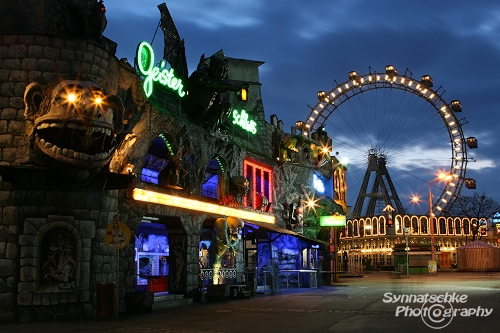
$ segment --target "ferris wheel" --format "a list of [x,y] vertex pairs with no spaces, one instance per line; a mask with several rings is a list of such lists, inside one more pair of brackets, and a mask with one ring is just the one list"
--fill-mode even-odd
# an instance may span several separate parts
[[[349,72],[348,80],[337,84],[329,92],[323,91],[318,92],[318,103],[311,110],[307,120],[302,123],[303,134],[307,135],[317,130],[326,131],[332,139],[333,145],[332,150],[342,158],[348,158],[347,185],[347,206],[354,206],[353,216],[369,216],[388,204],[387,197],[391,198],[398,213],[424,214],[431,210],[426,202],[432,202],[433,212],[436,216],[448,212],[464,186],[475,189],[475,180],[466,177],[467,164],[471,159],[467,153],[467,148],[477,148],[477,140],[473,137],[464,138],[462,127],[468,122],[463,118],[458,118],[457,114],[463,111],[459,99],[447,103],[443,98],[444,90],[440,87],[434,91],[432,77],[426,74],[417,80],[407,68],[404,74],[399,74],[394,66],[387,65],[384,72],[375,72],[370,68],[368,74],[361,75],[354,71]],[[435,181],[438,172],[453,176],[450,181],[443,183]],[[369,180],[368,173],[375,169],[380,177]],[[414,204],[416,196],[422,198],[420,204]],[[362,202],[365,197],[369,202]]]

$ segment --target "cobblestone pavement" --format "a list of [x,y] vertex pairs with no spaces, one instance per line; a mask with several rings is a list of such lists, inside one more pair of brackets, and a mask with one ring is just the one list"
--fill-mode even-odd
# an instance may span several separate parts
[[[121,314],[119,319],[0,325],[0,333],[39,332],[145,332],[190,333],[301,332],[426,332],[471,332],[475,333],[496,331],[500,320],[500,272],[490,273],[440,272],[436,275],[414,274],[407,278],[395,279],[389,272],[376,272],[356,278],[342,278],[337,283],[315,289],[282,289],[276,294],[261,294],[245,300],[232,300],[225,302],[195,303],[181,307],[162,309],[149,314],[131,315]],[[425,297],[446,298],[449,302],[420,302]],[[435,315],[421,315],[425,308]],[[444,316],[445,311],[455,312],[454,316]]]

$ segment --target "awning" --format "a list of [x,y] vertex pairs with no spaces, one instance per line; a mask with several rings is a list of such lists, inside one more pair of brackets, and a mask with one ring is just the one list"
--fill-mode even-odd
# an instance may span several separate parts
[[291,230],[286,229],[278,227],[273,224],[258,222],[251,221],[249,222],[245,221],[245,227],[251,228],[255,231],[260,230],[267,232],[283,235],[289,235],[295,237],[304,242],[314,245],[320,245],[329,246],[329,243],[321,240],[308,238]]

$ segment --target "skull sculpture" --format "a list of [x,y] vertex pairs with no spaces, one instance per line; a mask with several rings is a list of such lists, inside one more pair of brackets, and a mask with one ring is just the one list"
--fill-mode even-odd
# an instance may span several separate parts
[[120,98],[114,95],[106,95],[96,83],[88,80],[65,79],[48,85],[45,90],[38,83],[31,83],[26,88],[24,97],[25,105],[25,119],[31,122],[32,126],[27,126],[27,135],[30,141],[33,160],[46,166],[54,167],[63,172],[67,178],[77,181],[84,181],[96,174],[109,162],[117,144],[115,136],[122,131],[123,127],[124,108]]

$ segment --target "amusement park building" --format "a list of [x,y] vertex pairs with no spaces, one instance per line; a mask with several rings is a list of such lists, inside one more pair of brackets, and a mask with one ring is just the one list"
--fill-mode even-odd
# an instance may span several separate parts
[[[431,230],[429,222],[429,216],[415,215],[400,215],[390,216],[382,215],[371,217],[349,219],[345,228],[341,234],[339,252],[352,254],[361,261],[369,262],[372,269],[393,270],[400,263],[406,263],[406,244],[408,244],[409,258],[409,272],[422,273],[427,272],[427,261],[431,259],[430,245],[431,241]],[[483,218],[440,217],[433,218],[434,228],[434,241],[437,250],[436,257],[438,268],[444,270],[457,268],[457,249],[471,242],[475,239],[479,239],[491,245],[498,246],[498,234],[496,228],[481,228],[481,223],[487,220]]]
[[[275,115],[265,120],[258,69],[263,62],[225,57],[222,51],[202,61],[190,77],[178,66],[174,72],[165,68],[165,62],[153,63],[154,49],[140,41],[135,65],[115,56],[116,44],[102,35],[106,23],[105,7],[95,0],[39,0],[14,2],[2,0],[0,8],[0,173],[0,322],[31,321],[112,316],[119,312],[154,308],[151,297],[156,292],[190,300],[203,296],[206,285],[213,296],[226,296],[229,285],[245,283],[252,293],[259,286],[267,287],[266,271],[278,270],[278,281],[312,284],[316,271],[323,269],[320,250],[330,238],[314,218],[304,218],[304,202],[317,194],[312,182],[322,182],[322,204],[329,214],[345,214],[345,169],[322,148],[331,142],[325,132],[318,131],[309,138],[283,129],[283,122]],[[224,108],[227,104],[210,104],[213,96],[231,103],[231,109]],[[288,273],[306,269],[308,276],[288,278]],[[222,92],[218,95],[204,86],[207,79]],[[227,65],[227,76],[213,76],[212,68],[222,70]],[[163,23],[170,19],[166,6],[160,7]],[[183,47],[178,47],[173,54],[182,55]],[[213,285],[224,285],[219,291]]]

